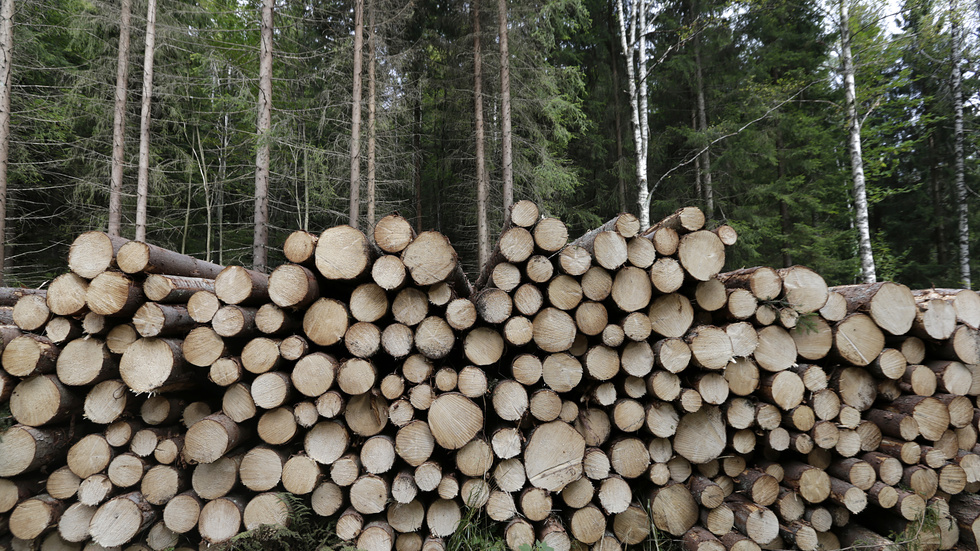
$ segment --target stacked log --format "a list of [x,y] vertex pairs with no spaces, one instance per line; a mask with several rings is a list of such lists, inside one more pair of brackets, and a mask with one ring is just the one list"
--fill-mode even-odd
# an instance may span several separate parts
[[980,409],[980,298],[970,290],[916,290],[891,282],[828,288],[822,276],[802,266],[724,271],[725,251],[738,237],[728,225],[708,230],[700,210],[686,207],[647,229],[626,213],[569,243],[566,225],[520,200],[509,213],[490,260],[472,286],[447,238],[436,232],[417,233],[402,216],[388,215],[367,235],[349,226],[292,234],[282,247],[288,262],[267,275],[238,266],[219,266],[154,246],[91,232],[78,237],[68,256],[69,269],[45,291],[0,289],[2,360],[0,397],[17,423],[0,435],[0,549],[10,542],[90,542],[105,547],[141,542],[154,549],[221,542],[264,524],[288,524],[293,515],[283,491],[301,497],[317,515],[335,519],[337,535],[362,549],[442,549],[471,507],[499,524],[511,550],[539,540],[559,551],[583,544],[599,550],[640,544],[658,529],[691,550],[834,549],[861,541],[884,548],[900,533],[934,549],[976,544],[980,535]]

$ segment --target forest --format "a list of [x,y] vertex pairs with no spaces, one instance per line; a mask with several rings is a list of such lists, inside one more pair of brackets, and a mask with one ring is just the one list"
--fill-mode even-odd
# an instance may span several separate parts
[[346,222],[363,229],[392,211],[449,237],[473,279],[500,229],[508,202],[527,197],[567,223],[574,237],[624,211],[648,223],[689,204],[703,209],[711,227],[727,223],[739,231],[738,243],[728,251],[728,267],[807,265],[834,284],[893,279],[914,288],[968,287],[980,267],[974,235],[978,230],[978,23],[980,3],[922,0],[887,3],[857,0],[517,0],[448,2],[436,0],[120,0],[4,0],[0,20],[0,180],[3,284],[39,286],[61,272],[68,245],[83,231],[99,229],[167,247],[217,263],[267,267],[282,264],[281,244],[294,229],[316,232]]

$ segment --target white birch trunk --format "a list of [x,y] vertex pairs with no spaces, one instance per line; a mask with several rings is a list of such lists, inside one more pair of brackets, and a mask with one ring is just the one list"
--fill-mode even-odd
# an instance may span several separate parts
[[[637,70],[634,64],[634,53],[637,42],[637,25],[635,17],[628,22],[624,4],[624,0],[618,0],[616,7],[621,45],[626,61],[628,87],[631,111],[631,120],[635,147],[637,151],[637,161],[636,168],[638,192],[637,202],[639,219],[642,227],[650,227],[648,182],[646,167],[646,153],[641,123],[641,119],[645,119],[645,111],[641,116],[641,108],[637,78]],[[646,0],[641,0],[641,5]]]
[[363,39],[363,0],[355,0],[355,25],[353,61],[353,88],[350,156],[350,200],[349,225],[355,228],[359,227],[360,204],[360,134],[362,93]]
[[148,0],[143,73],[143,91],[141,107],[140,141],[138,163],[137,204],[135,240],[145,242],[146,237],[148,184],[149,174],[149,149],[151,114],[150,110],[152,94],[153,66],[155,43],[156,0]]
[[5,235],[6,223],[7,181],[10,135],[11,101],[12,84],[11,80],[13,37],[14,0],[3,0],[0,9],[0,285],[3,285],[3,276],[5,269],[5,250],[6,242]]
[[853,191],[856,215],[856,221],[859,237],[859,254],[862,272],[862,281],[869,283],[876,281],[876,273],[871,244],[868,208],[863,165],[860,129],[860,120],[857,113],[855,75],[851,50],[851,38],[847,0],[839,0],[843,71],[849,134],[848,140],[853,182]]
[[967,289],[972,288],[970,264],[970,243],[968,211],[968,196],[965,182],[963,101],[961,65],[962,54],[961,31],[957,0],[952,0],[950,5],[951,29],[951,57],[952,67],[951,84],[954,103],[954,150],[955,184],[958,206],[958,230],[960,283]]
[[639,103],[639,117],[641,133],[641,147],[639,148],[638,163],[642,168],[642,179],[640,183],[643,200],[640,206],[641,225],[645,228],[649,226],[650,197],[647,170],[649,143],[649,112],[647,68],[646,36],[647,30],[647,13],[649,9],[649,0],[637,0],[637,21],[634,47],[637,52],[637,63]]
[[508,31],[507,14],[507,0],[498,0],[498,9],[500,53],[501,105],[502,127],[502,147],[503,205],[505,216],[514,202],[513,179],[512,133],[509,61]]
[[270,173],[270,153],[269,134],[271,127],[272,83],[272,46],[273,24],[273,0],[264,0],[262,7],[259,88],[257,124],[257,141],[255,187],[253,251],[253,269],[260,272],[266,272],[267,257],[266,246],[268,242],[268,193]]
[[121,0],[120,29],[118,48],[117,71],[114,104],[113,137],[110,186],[108,232],[109,236],[119,236],[121,227],[121,201],[125,155],[124,146],[129,57],[131,20],[131,0]]
[[477,196],[478,261],[481,271],[490,254],[487,214],[488,195],[485,162],[485,147],[482,88],[482,66],[480,16],[480,5],[479,0],[475,0],[473,4],[474,46],[474,86],[476,146]]

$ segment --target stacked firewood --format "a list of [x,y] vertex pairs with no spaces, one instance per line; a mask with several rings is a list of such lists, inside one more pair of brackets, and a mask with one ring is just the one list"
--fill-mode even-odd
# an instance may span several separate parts
[[738,237],[729,225],[707,230],[702,212],[687,206],[646,230],[625,213],[570,243],[565,225],[522,200],[509,212],[491,259],[472,286],[447,238],[436,232],[415,233],[405,218],[390,214],[367,235],[346,225],[320,233],[294,232],[282,247],[288,262],[266,275],[238,266],[220,266],[150,245],[91,232],[76,238],[68,257],[69,271],[44,290],[0,289],[0,404],[7,404],[16,423],[0,435],[0,550],[16,545],[144,544],[153,550],[221,542],[264,524],[287,524],[295,513],[283,491],[302,497],[316,514],[335,519],[337,536],[367,550],[440,550],[471,508],[500,523],[511,550],[541,540],[556,551],[585,546],[605,550],[640,544],[657,528],[693,550],[834,549],[858,543],[882,550],[903,538],[914,538],[928,549],[976,548],[980,529],[980,449],[977,445],[980,383],[980,295],[964,290],[913,291],[890,282],[829,288],[819,274],[805,267],[744,269],[722,273],[726,250]]

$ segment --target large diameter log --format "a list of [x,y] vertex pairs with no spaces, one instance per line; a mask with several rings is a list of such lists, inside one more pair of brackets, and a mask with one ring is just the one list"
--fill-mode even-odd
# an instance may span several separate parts
[[656,490],[650,494],[651,516],[654,524],[658,529],[669,533],[674,536],[681,536],[698,521],[698,506],[687,487],[675,483]]
[[829,292],[825,281],[822,276],[808,268],[800,266],[794,266],[777,270],[783,281],[784,298],[794,310],[801,314],[806,314],[817,311],[826,304]]
[[86,337],[70,341],[64,348],[58,358],[56,371],[61,382],[70,386],[81,386],[92,385],[113,377],[118,376],[118,360],[113,356],[103,340],[96,338]]
[[241,527],[243,513],[246,505],[245,500],[237,496],[227,496],[210,501],[204,505],[199,515],[198,530],[203,540],[212,544],[220,543],[228,540],[238,534]]
[[43,466],[55,463],[66,455],[70,442],[70,434],[67,428],[45,428],[41,429],[20,425],[16,425],[4,431],[0,437],[0,477],[10,477],[34,471]]
[[194,385],[196,380],[196,374],[191,371],[184,359],[181,341],[173,339],[141,338],[131,345],[122,356],[119,367],[121,377],[134,392],[141,393],[185,389]]
[[320,294],[319,286],[313,272],[302,266],[295,264],[285,264],[276,268],[269,277],[268,283],[269,291],[269,296],[273,303],[283,308],[295,307],[304,308],[319,298]]
[[958,360],[966,364],[980,364],[980,330],[968,325],[958,325],[950,338],[930,347],[930,353],[932,357],[950,360]]
[[130,541],[139,533],[157,520],[158,514],[157,509],[147,502],[140,492],[133,492],[116,497],[99,507],[90,523],[90,531],[93,541],[104,547],[109,547],[122,545]]
[[33,427],[38,427],[67,419],[81,405],[81,401],[59,381],[55,375],[37,375],[19,382],[14,389],[9,402],[10,412],[14,419],[21,424]]
[[785,465],[783,482],[789,487],[799,492],[802,497],[811,504],[821,503],[829,497],[831,489],[830,478],[824,470],[805,463],[792,462]]
[[51,312],[48,306],[44,295],[25,295],[19,299],[13,307],[11,314],[13,318],[13,322],[21,329],[27,331],[36,331],[45,325],[51,317]]
[[537,426],[530,436],[524,451],[524,462],[528,481],[532,486],[550,491],[561,491],[566,485],[582,476],[585,447],[585,439],[570,425],[561,421],[554,421]]
[[838,357],[847,362],[857,366],[866,366],[876,359],[884,348],[885,341],[884,336],[876,323],[867,314],[855,313],[848,316],[834,326],[834,350]]
[[9,528],[14,537],[24,540],[32,540],[38,537],[49,527],[56,523],[65,509],[65,504],[44,493],[20,503],[12,512],[9,519]]
[[687,333],[693,322],[694,312],[689,299],[680,294],[672,293],[656,298],[651,304],[648,311],[648,316],[650,320],[652,331],[665,337],[674,338],[682,337]]
[[86,308],[86,296],[89,284],[87,280],[73,273],[67,273],[59,276],[52,281],[46,295],[46,304],[53,314],[61,316],[73,316],[83,313]]
[[725,448],[727,441],[726,427],[721,411],[715,407],[705,407],[696,412],[688,414],[681,418],[674,436],[674,447],[677,453],[694,464],[703,464],[718,458]]
[[677,254],[680,262],[685,271],[698,281],[706,281],[719,273],[725,262],[725,254],[724,245],[715,233],[707,231],[695,231],[681,237]]
[[880,328],[892,335],[904,335],[909,331],[915,318],[916,310],[916,303],[911,291],[906,286],[891,282],[878,282],[879,283],[849,285],[833,287],[830,290],[839,294],[845,299],[848,313],[859,312],[868,314]]
[[187,301],[187,309],[190,316],[196,321],[203,324],[210,323],[216,313],[221,306],[221,302],[214,293],[213,291],[202,290],[194,293]]
[[408,220],[396,213],[388,215],[378,221],[373,230],[373,234],[374,242],[385,252],[391,254],[397,254],[404,250],[412,241],[415,237],[415,232]]
[[283,251],[284,255],[288,261],[295,264],[312,265],[318,236],[303,230],[296,230],[288,236],[283,245]]
[[447,238],[443,234],[433,231],[426,231],[418,235],[402,252],[402,260],[409,272],[414,282],[418,285],[426,286],[449,280],[457,268],[457,254]]
[[141,306],[145,299],[141,286],[127,275],[116,272],[104,272],[97,276],[89,283],[86,293],[86,303],[91,311],[104,316],[120,316],[131,315]]
[[948,407],[942,402],[932,397],[914,396],[902,396],[890,403],[889,408],[899,412],[912,415],[918,425],[920,434],[928,440],[938,441],[949,427],[950,420]]
[[68,259],[68,266],[71,271],[86,279],[91,279],[110,268],[115,263],[117,252],[130,240],[116,236],[111,236],[103,232],[93,231],[81,234],[73,242],[69,250]]
[[307,310],[303,319],[303,326],[304,332],[310,340],[319,345],[324,346],[335,344],[342,339],[348,328],[348,312],[346,306],[341,302],[333,299],[321,298],[312,304]]
[[562,352],[571,348],[577,333],[577,329],[574,319],[567,313],[556,308],[549,307],[540,311],[533,319],[533,338],[535,343],[541,350],[553,353]]
[[725,502],[735,515],[735,525],[739,531],[761,545],[765,545],[776,539],[779,534],[779,521],[773,512],[766,508],[750,501],[739,494],[733,494]]
[[956,313],[954,308],[950,303],[940,299],[929,299],[925,297],[918,297],[916,317],[910,332],[914,335],[924,339],[945,340],[951,336],[956,327]]
[[211,463],[219,459],[249,436],[249,431],[222,413],[216,413],[208,416],[191,426],[186,433],[182,455],[185,460],[192,463]]
[[443,448],[453,450],[461,448],[471,440],[483,426],[483,411],[473,402],[461,394],[455,393],[447,393],[441,395],[434,400],[428,410],[428,420],[431,432],[437,443]]
[[239,266],[228,266],[215,276],[215,295],[226,304],[259,305],[269,300],[269,279],[267,275]]
[[61,350],[48,338],[38,335],[28,333],[14,338],[7,344],[2,353],[2,362],[4,370],[15,377],[25,377],[35,374],[51,373],[55,371],[57,358]]

